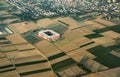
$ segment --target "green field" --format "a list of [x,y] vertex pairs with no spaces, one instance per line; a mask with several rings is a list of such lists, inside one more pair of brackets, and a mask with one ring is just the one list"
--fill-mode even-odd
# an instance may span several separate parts
[[22,35],[29,43],[34,44],[42,40],[41,38],[37,36],[37,32],[32,32],[34,31],[30,32],[29,32]]
[[120,33],[120,24],[117,25],[109,28],[112,30],[118,33]]
[[50,68],[46,68],[44,69],[43,69],[31,71],[20,73],[20,77],[21,75],[22,77],[26,75],[29,75],[39,73],[49,71],[52,69]]
[[118,32],[116,33],[120,33],[120,24],[113,26],[100,29],[94,30],[94,32],[99,33],[100,33],[112,30],[113,31]]
[[120,44],[115,44],[117,45],[108,46],[108,49],[109,47],[112,51],[113,50],[117,52],[120,52]]
[[13,67],[13,65],[11,64],[9,65],[0,66],[0,69],[9,68],[9,67]]
[[3,71],[0,71],[0,73],[6,73],[4,72],[14,71],[16,69],[14,68],[6,70]]
[[39,60],[41,61],[37,61],[27,62],[23,63],[15,64],[16,67],[29,65],[35,64],[44,63],[48,61],[46,60]]
[[89,51],[89,52],[96,56],[97,56],[94,60],[110,68],[118,67],[120,64],[120,58],[117,57],[109,53],[111,50],[112,49],[109,49],[100,45],[95,47],[87,50]]
[[102,33],[108,31],[110,31],[109,27],[104,28],[95,30],[93,31],[97,33]]
[[9,41],[3,41],[5,42],[0,42],[0,44],[11,44],[11,42]]
[[103,55],[99,57],[94,59],[96,61],[110,68],[112,68],[119,67],[120,65],[120,58],[117,57],[111,54],[107,53],[105,54],[103,54]]
[[85,37],[89,38],[90,39],[102,37],[104,36],[97,33],[94,34],[86,35]]
[[16,16],[10,15],[12,16],[6,16],[0,17],[0,20],[3,21],[9,19],[14,19],[18,17]]
[[47,58],[50,60],[51,60],[61,57],[67,55],[63,52],[49,57]]
[[59,23],[54,23],[56,24],[53,24],[49,26],[48,25],[48,29],[53,30],[58,33],[62,35],[63,33],[64,35],[64,32],[68,30],[68,27],[65,26]]
[[63,61],[56,63],[52,65],[53,70],[56,71],[61,69],[65,69],[63,68],[67,67],[76,63],[73,59],[69,58],[70,59],[67,59]]
[[0,37],[0,40],[8,40],[4,37]]

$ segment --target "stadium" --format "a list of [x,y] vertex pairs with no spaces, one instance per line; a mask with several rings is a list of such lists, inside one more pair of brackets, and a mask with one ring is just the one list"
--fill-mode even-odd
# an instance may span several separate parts
[[52,30],[41,30],[43,31],[39,31],[38,34],[39,37],[45,39],[49,41],[55,41],[55,40],[60,38],[60,34],[59,34],[56,32]]

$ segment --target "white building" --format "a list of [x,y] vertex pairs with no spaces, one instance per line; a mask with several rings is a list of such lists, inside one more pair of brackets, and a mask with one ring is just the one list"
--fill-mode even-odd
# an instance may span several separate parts
[[3,35],[3,32],[0,31],[0,35]]
[[49,41],[55,41],[55,40],[60,38],[60,34],[59,34],[56,32],[52,30],[41,30],[43,31],[39,31],[38,34],[39,37],[45,39]]

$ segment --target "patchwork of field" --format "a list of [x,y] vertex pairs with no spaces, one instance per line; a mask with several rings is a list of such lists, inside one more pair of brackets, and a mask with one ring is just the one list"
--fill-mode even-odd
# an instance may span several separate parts
[[[19,35],[15,34],[13,35],[11,35],[6,38],[8,39],[4,39],[2,40],[7,40],[11,42],[9,45],[1,45],[3,46],[0,53],[0,61],[3,63],[0,63],[0,76],[6,77],[10,76],[15,77],[22,77],[20,76],[29,77],[35,77],[33,76],[42,77],[40,76],[47,77],[54,77],[54,74],[51,68],[50,64],[45,56],[42,55],[39,50],[34,47],[34,46],[30,44]],[[3,49],[4,47],[4,51]],[[14,48],[11,48],[12,47]]]
[[58,21],[66,25],[67,26],[69,26],[69,29],[73,29],[79,27],[79,23],[71,18],[69,17],[64,17],[66,18],[61,18],[55,19]]
[[45,41],[37,42],[39,43],[35,44],[36,48],[38,48],[41,52],[42,53],[47,57],[48,57],[48,61],[49,60],[51,65],[52,65],[53,70],[56,71],[63,69],[76,63],[76,62],[64,53],[63,51],[56,47],[52,44],[47,41],[43,40]]
[[106,26],[112,26],[117,25],[115,23],[105,20],[98,18],[99,19],[95,19],[95,21]]
[[[120,37],[120,34],[113,31],[107,31],[100,34],[102,35],[109,38],[114,39]],[[113,36],[114,36],[114,37],[113,38]]]
[[[120,25],[116,25],[115,23],[98,18],[97,19],[82,21],[84,22],[78,22],[71,17],[59,17],[61,18],[53,19],[48,19],[50,18],[42,19],[38,20],[36,23],[31,21],[16,23],[9,24],[8,26],[14,33],[14,34],[4,37],[0,37],[0,61],[3,63],[0,63],[0,76],[6,77],[9,75],[12,77],[79,77],[84,75],[88,76],[85,74],[90,74],[88,77],[93,76],[95,75],[90,73],[100,72],[101,73],[103,71],[119,67],[120,63],[120,56],[119,58],[120,50],[120,40],[119,42],[120,34]],[[54,31],[60,34],[62,38],[53,41],[49,41],[38,37],[38,32],[41,30],[47,30],[45,29],[49,29]]]
[[[108,52],[111,52],[111,49],[109,49],[100,45],[95,47],[94,47],[90,49],[88,49],[89,52],[97,56],[94,60],[95,60],[104,65],[110,68],[116,67],[119,66],[119,57],[115,56]],[[114,61],[114,62],[113,63],[113,61]],[[116,65],[116,63],[117,63],[117,64]]]
[[33,22],[20,22],[22,23],[18,23],[10,24],[8,27],[16,33],[18,34],[22,34],[32,30],[35,30],[37,27],[35,23]]
[[90,27],[88,28],[92,30],[96,29],[100,29],[105,27],[105,26],[95,22],[91,20],[84,22],[89,25],[91,25],[87,27]]

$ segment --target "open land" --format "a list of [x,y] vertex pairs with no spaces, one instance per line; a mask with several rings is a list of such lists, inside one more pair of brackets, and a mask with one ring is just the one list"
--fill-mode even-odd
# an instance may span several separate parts
[[[57,12],[51,12],[52,10],[47,11],[42,9],[45,9],[40,7],[42,14],[39,15],[44,18],[40,19],[27,21],[19,17],[19,14],[22,12],[13,6],[14,5],[9,4],[2,0],[0,0],[0,8],[3,7],[5,8],[0,9],[0,33],[1,31],[0,40],[0,77],[99,77],[119,77],[120,68],[120,24],[115,22],[114,22],[112,18],[110,19],[109,15],[106,15],[107,12],[105,12],[100,15],[94,15],[99,13],[94,12],[90,13],[89,13],[85,15],[79,15],[76,16],[72,15],[64,16],[65,13],[66,15],[66,10],[68,13],[67,7],[64,8],[64,11],[59,8],[58,14],[63,14],[63,17],[62,15],[60,16],[55,13]],[[55,40],[49,41],[42,38],[38,35],[39,31],[43,31],[44,30],[51,30],[56,32],[60,34],[60,38]],[[18,15],[14,15],[13,11],[10,11],[12,10],[7,8],[10,7],[16,9],[15,14],[18,14]],[[74,13],[73,12],[77,13],[78,14],[78,8],[75,12],[75,8],[73,8],[70,13]],[[118,3],[114,3],[110,5],[112,6],[116,6],[117,8]],[[55,15],[59,16],[54,18],[50,17],[53,16]],[[118,12],[114,12],[114,14],[118,15]],[[86,0],[82,2],[83,4],[87,1]],[[20,7],[24,10],[26,8]],[[105,5],[109,8],[110,6]],[[54,6],[49,6],[51,8]],[[51,16],[46,16],[47,14]],[[113,17],[115,21],[115,19],[117,18]],[[18,2],[17,5],[15,6],[18,6]],[[59,5],[60,7],[62,4]],[[93,7],[92,5],[89,6]],[[94,2],[91,3],[94,4]],[[96,6],[95,4],[94,7]],[[118,16],[117,19],[118,21]]]

